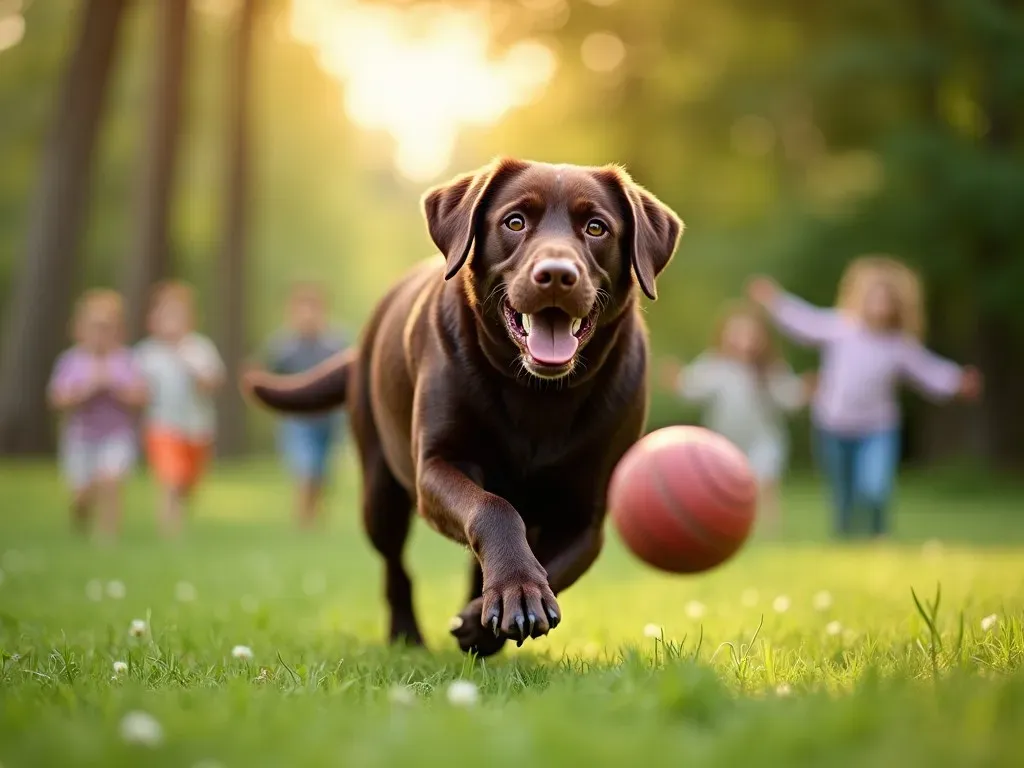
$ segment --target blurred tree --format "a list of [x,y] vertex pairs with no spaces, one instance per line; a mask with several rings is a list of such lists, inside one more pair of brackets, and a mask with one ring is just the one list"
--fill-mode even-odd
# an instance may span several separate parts
[[[1010,351],[1024,349],[1024,312],[1017,292],[1024,281],[1024,165],[1024,14],[1016,0],[955,0],[901,4],[850,1],[830,4],[829,24],[814,28],[816,47],[806,62],[818,112],[833,152],[878,158],[881,180],[851,205],[816,215],[804,227],[803,247],[796,251],[793,266],[817,259],[831,279],[845,260],[867,250],[890,250],[911,262],[926,277],[932,313],[930,341],[942,352],[979,364],[987,378],[987,393],[971,417],[959,418],[956,411],[915,408],[922,452],[926,456],[959,453],[971,444],[987,458],[1003,463],[1024,462],[1024,413],[1019,396],[1024,389],[1024,360]],[[809,290],[825,296],[806,268],[793,276]]]
[[90,0],[81,7],[78,38],[68,62],[29,217],[24,255],[5,323],[0,371],[0,453],[42,453],[52,448],[53,436],[47,419],[46,388],[50,367],[67,337],[67,327],[78,268],[78,252],[92,174],[93,152],[127,0]]
[[170,259],[169,222],[179,144],[186,65],[189,0],[162,0],[159,6],[153,32],[155,40],[152,48],[154,65],[148,128],[139,163],[138,191],[136,199],[137,211],[133,221],[134,233],[127,256],[125,293],[128,305],[128,326],[130,338],[135,341],[145,335],[145,318],[149,292],[155,282],[168,276],[171,269]]
[[221,427],[217,446],[222,455],[238,455],[246,450],[246,414],[244,402],[235,383],[246,355],[246,284],[247,280],[248,216],[252,175],[250,151],[250,114],[252,55],[256,8],[256,0],[243,0],[237,13],[232,55],[229,60],[226,136],[224,156],[227,160],[224,191],[224,231],[220,248],[218,278],[215,304],[217,340],[228,371],[228,381],[221,394],[219,408]]

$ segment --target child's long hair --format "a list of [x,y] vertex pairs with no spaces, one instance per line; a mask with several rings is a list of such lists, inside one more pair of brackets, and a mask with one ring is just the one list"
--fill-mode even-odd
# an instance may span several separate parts
[[912,269],[894,258],[883,255],[867,255],[854,260],[847,268],[840,281],[836,305],[842,311],[855,315],[860,314],[865,295],[871,284],[876,281],[882,282],[891,292],[897,308],[891,327],[919,340],[923,336],[925,321],[920,278]]
[[761,344],[753,363],[763,382],[770,369],[780,358],[776,343],[764,313],[758,305],[745,301],[737,301],[726,305],[720,315],[712,336],[712,348],[722,355],[728,355],[725,342],[725,329],[731,320],[739,317],[748,319],[755,323],[761,332]]

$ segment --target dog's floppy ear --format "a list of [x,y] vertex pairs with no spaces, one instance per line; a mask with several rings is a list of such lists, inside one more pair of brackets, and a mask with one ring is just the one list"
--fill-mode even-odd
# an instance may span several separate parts
[[499,183],[526,168],[528,164],[522,161],[507,159],[500,159],[474,172],[458,176],[451,181],[428,190],[422,198],[423,211],[431,238],[446,259],[445,280],[452,278],[467,261],[473,244],[476,227],[487,200]]
[[657,299],[656,277],[666,268],[676,249],[684,225],[675,213],[644,188],[634,182],[625,170],[615,166],[602,169],[605,179],[617,186],[625,200],[629,215],[632,234],[630,249],[631,265],[640,286],[646,296],[653,300]]

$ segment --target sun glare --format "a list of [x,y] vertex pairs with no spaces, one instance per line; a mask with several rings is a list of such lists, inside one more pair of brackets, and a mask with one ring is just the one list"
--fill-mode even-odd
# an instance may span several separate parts
[[485,4],[452,6],[431,3],[395,7],[344,0],[328,3],[318,0],[293,0],[291,23],[292,35],[315,49],[321,66],[344,84],[344,109],[351,120],[362,128],[387,132],[395,142],[394,163],[401,174],[418,183],[435,179],[448,168],[461,128],[493,125],[512,109],[525,105],[539,96],[555,72],[557,61],[549,48],[536,41],[521,41],[497,55],[489,49],[491,28]]

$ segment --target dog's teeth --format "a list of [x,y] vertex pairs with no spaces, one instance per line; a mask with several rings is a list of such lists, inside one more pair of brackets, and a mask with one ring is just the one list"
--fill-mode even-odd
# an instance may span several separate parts
[[531,317],[527,314],[521,315],[521,320],[522,326],[526,334],[530,333],[532,325]]
[[574,318],[572,322],[571,331],[574,335],[579,332],[582,325],[582,318]]

